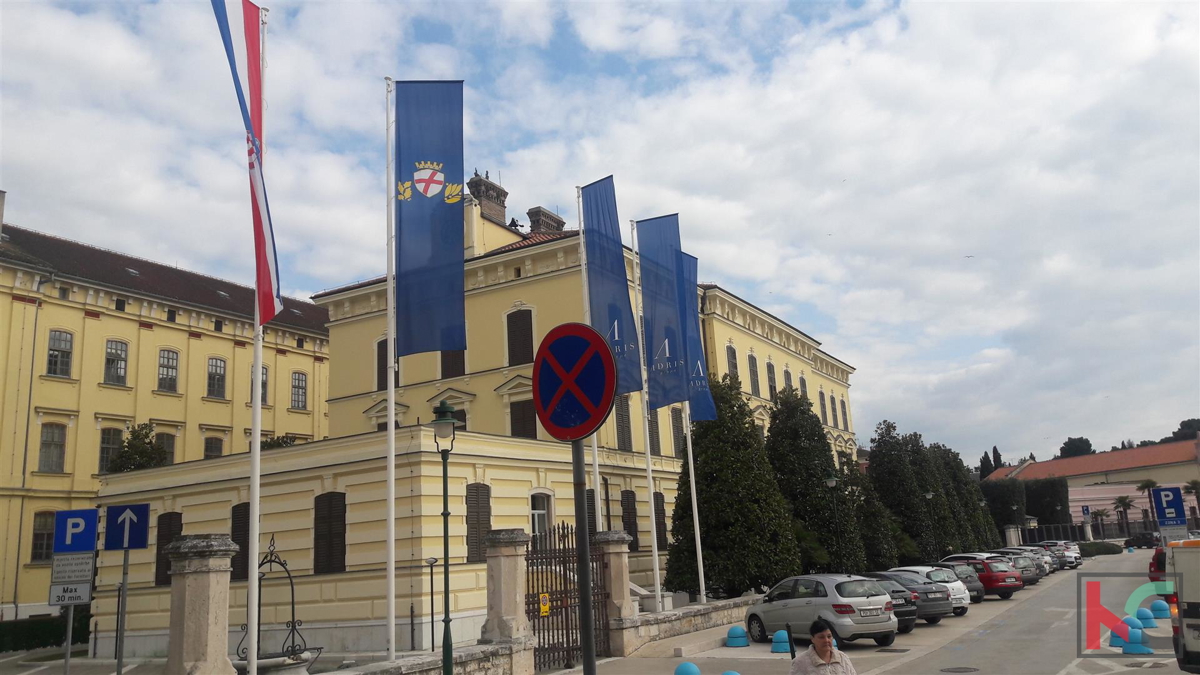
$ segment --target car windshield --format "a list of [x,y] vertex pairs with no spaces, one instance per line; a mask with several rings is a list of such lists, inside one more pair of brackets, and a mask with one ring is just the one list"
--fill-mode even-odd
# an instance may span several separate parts
[[920,585],[929,583],[929,580],[923,578],[910,573],[893,573],[894,576],[892,577],[903,584],[914,585]]
[[852,580],[839,583],[834,587],[838,595],[844,598],[862,598],[886,594],[875,581],[865,580]]
[[1028,557],[1024,556],[1015,556],[1013,559],[1014,564],[1018,567],[1032,567],[1032,561]]
[[961,565],[954,568],[955,573],[959,579],[968,579],[978,577],[971,568],[965,565]]
[[883,589],[888,592],[897,591],[905,591],[905,589],[898,583],[894,581],[886,579],[881,580],[877,580],[877,584]]
[[958,581],[955,575],[947,570],[939,569],[929,570],[926,576],[932,581],[942,583],[948,583]]
[[1012,572],[1013,568],[1011,566],[1004,562],[996,560],[991,560],[993,561],[989,561],[990,566],[993,572]]

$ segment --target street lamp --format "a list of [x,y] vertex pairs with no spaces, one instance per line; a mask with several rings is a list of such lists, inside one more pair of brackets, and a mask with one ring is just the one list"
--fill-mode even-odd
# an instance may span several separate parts
[[924,497],[928,500],[932,499],[934,493],[930,492],[924,492]]
[[430,616],[431,628],[431,652],[436,652],[435,625],[434,621],[435,607],[434,568],[438,560],[436,557],[430,557],[425,559],[425,563],[430,566],[431,594],[431,612]]
[[[837,495],[835,491],[831,495],[835,525],[835,529],[839,543],[839,553],[840,551],[840,541],[841,537],[840,530],[840,525],[838,522]],[[835,490],[838,482],[836,474],[831,470],[827,472],[824,482],[825,485],[832,491]]]
[[[444,585],[443,596],[444,602],[443,661],[442,665],[443,675],[453,675],[453,647],[451,633],[451,622],[449,606],[450,587],[449,564],[449,537],[448,530],[450,513],[448,503],[448,457],[453,448],[456,432],[455,408],[442,399],[433,409],[435,416],[432,423],[435,433],[435,446],[442,459],[443,497],[443,579]],[[449,439],[449,447],[443,449],[439,441]]]

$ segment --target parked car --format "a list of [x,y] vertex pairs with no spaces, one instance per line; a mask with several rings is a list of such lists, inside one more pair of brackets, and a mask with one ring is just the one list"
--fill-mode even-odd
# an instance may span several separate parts
[[1021,573],[1022,582],[1027,586],[1034,585],[1040,581],[1042,575],[1039,574],[1031,558],[1022,552],[1016,552],[1006,549],[1002,551],[1009,556],[1012,566]]
[[1063,548],[1066,555],[1069,560],[1069,564],[1073,567],[1079,567],[1082,563],[1082,555],[1078,545],[1076,542],[1065,540],[1048,540],[1038,543],[1052,546],[1057,546]]
[[890,595],[873,579],[852,575],[803,575],[786,579],[774,587],[760,600],[748,608],[746,618],[748,634],[757,642],[768,642],[774,632],[791,623],[793,636],[805,638],[811,637],[805,632],[816,618],[821,618],[832,626],[835,638],[849,642],[861,638],[872,638],[878,646],[892,645],[898,626],[893,612],[894,604]]
[[1043,547],[1032,545],[1009,547],[1014,550],[1024,551],[1030,556],[1035,559],[1035,563],[1040,563],[1045,569],[1048,574],[1052,574],[1060,569],[1054,555]]
[[876,583],[891,595],[893,606],[893,614],[897,621],[897,632],[902,634],[911,632],[915,626],[917,619],[917,593],[905,588],[898,583],[889,579],[877,579]]
[[917,610],[917,616],[930,624],[936,624],[945,616],[951,615],[953,611],[953,606],[948,587],[944,585],[932,582],[924,578],[911,573],[885,571],[868,573],[868,576],[877,579],[890,579],[916,594]]
[[983,559],[995,559],[1011,563],[1009,555],[991,552],[964,552],[966,553],[953,554],[942,559],[940,562],[963,561],[967,561]]
[[1160,544],[1160,535],[1156,532],[1139,532],[1126,539],[1124,543],[1124,547],[1147,548],[1157,548]]
[[953,608],[953,615],[958,616],[965,615],[969,609],[970,599],[970,594],[965,584],[959,580],[956,574],[949,570],[932,566],[906,566],[893,568],[889,571],[900,572],[908,572],[924,578],[935,583],[944,584],[949,590]]
[[944,562],[932,563],[932,566],[939,567],[953,571],[958,579],[967,587],[971,603],[977,603],[982,602],[985,592],[985,588],[975,571],[970,565],[963,561],[953,561],[949,562]]
[[1073,566],[1074,561],[1064,547],[1050,544],[1043,545],[1037,544],[1033,544],[1045,550],[1052,556],[1059,570],[1062,570]]
[[1002,599],[1009,599],[1016,592],[1024,588],[1020,573],[1007,562],[993,558],[994,559],[978,559],[967,561],[975,570],[985,587],[985,594],[996,595]]

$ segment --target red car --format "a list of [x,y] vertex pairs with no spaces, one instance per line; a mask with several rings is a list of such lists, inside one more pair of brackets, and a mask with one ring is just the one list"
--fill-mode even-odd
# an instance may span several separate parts
[[1148,577],[1151,582],[1165,581],[1165,575],[1166,557],[1164,547],[1158,546],[1148,566]]
[[1024,588],[1020,572],[1004,561],[993,559],[965,560],[974,569],[985,588],[985,594],[998,596],[1002,599],[1011,598],[1014,593]]

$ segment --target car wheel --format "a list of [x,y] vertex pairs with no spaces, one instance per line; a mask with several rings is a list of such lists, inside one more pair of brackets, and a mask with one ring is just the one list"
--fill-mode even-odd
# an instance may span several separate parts
[[906,634],[911,632],[915,628],[915,623],[911,624],[905,624],[898,627],[898,632],[902,634]]
[[1007,592],[1002,592],[997,595],[1001,598],[1001,599],[1006,600],[1011,598],[1013,594],[1012,592],[1009,592],[1005,591]]
[[751,638],[754,642],[763,643],[768,642],[768,636],[764,625],[760,618],[752,615],[748,621],[748,631]]
[[936,625],[940,622],[942,617],[929,617],[924,619],[928,624],[932,625]]
[[881,647],[885,647],[889,646],[893,644],[895,639],[895,633],[890,633],[885,636],[879,637],[874,638],[876,645]]
[[953,610],[953,614],[956,616],[961,616],[966,615],[968,611],[968,607],[960,607]]

